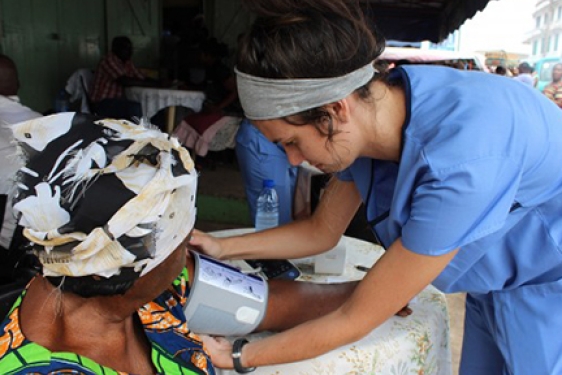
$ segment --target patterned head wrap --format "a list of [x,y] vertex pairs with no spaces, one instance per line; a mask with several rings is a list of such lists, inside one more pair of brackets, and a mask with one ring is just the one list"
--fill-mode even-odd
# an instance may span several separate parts
[[42,264],[44,276],[63,277],[101,276],[109,279],[126,273],[133,280],[144,275],[166,259],[188,235],[194,224],[197,175],[188,152],[175,139],[155,129],[121,120],[95,120],[87,115],[63,113],[13,125],[13,133],[28,164],[19,171],[17,195],[13,209],[20,215],[19,223],[24,227],[24,235],[35,244],[34,250]]

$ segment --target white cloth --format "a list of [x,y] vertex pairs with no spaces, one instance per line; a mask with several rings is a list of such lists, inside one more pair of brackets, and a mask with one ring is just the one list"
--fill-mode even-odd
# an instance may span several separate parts
[[[432,286],[427,286],[408,304],[413,310],[413,314],[406,318],[394,316],[385,322],[359,341],[340,347],[313,359],[287,364],[258,367],[252,374],[259,375],[310,375],[375,374],[419,374],[448,375],[452,374],[451,354],[449,340],[449,317],[445,295]],[[321,283],[339,283],[364,277],[365,273],[356,269],[357,265],[369,267],[384,253],[381,247],[355,238],[345,237],[347,256],[345,270],[342,275],[325,275],[313,273],[310,266],[306,267],[306,261],[301,264],[301,260],[294,260],[304,274],[298,280],[311,281]],[[254,229],[235,229],[210,233],[214,236],[223,237],[250,233]],[[265,332],[247,336],[250,341],[259,340],[272,334]],[[217,369],[217,375],[236,375],[235,371]],[[232,261],[234,265],[244,269],[243,261]]]
[[94,74],[91,69],[78,69],[70,76],[65,86],[65,90],[70,96],[69,100],[72,102],[79,100],[81,101],[81,107],[80,111],[84,113],[90,113],[90,109],[88,103],[88,99],[87,97],[93,80]]
[[534,80],[531,74],[527,73],[522,73],[517,76],[513,78],[513,79],[522,83],[528,85],[532,87],[534,86]]
[[[13,142],[13,137],[12,132],[8,126],[17,123],[40,117],[42,115],[21,104],[17,96],[0,96],[0,194],[5,195],[9,195],[12,189],[15,174],[22,165],[22,163],[16,156],[16,146]],[[16,226],[16,221],[13,215],[11,205],[10,199],[8,199],[4,212],[4,216],[1,224],[0,237],[0,246],[8,249]]]
[[124,90],[128,99],[136,101],[140,103],[142,107],[143,116],[150,118],[156,114],[161,109],[172,106],[182,106],[190,108],[197,112],[201,110],[205,98],[205,94],[201,91],[193,91],[170,89],[165,89],[142,87],[128,87]]

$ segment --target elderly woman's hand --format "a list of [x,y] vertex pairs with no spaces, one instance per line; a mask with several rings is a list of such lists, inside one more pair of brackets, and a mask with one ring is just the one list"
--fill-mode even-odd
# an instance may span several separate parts
[[218,239],[210,235],[196,229],[192,233],[189,241],[189,245],[197,251],[210,256],[217,259],[221,259],[222,253],[222,248]]
[[232,344],[227,340],[223,337],[213,337],[205,335],[198,335],[203,342],[204,346],[204,350],[210,355],[213,365],[219,368],[228,369],[233,369],[232,350]]

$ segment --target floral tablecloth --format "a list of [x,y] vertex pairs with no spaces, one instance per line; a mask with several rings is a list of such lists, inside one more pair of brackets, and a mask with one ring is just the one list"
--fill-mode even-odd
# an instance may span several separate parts
[[[413,314],[407,318],[393,317],[359,341],[339,348],[311,360],[282,365],[260,367],[251,374],[262,375],[358,375],[362,374],[401,375],[448,375],[452,374],[451,353],[449,343],[449,318],[445,296],[433,286],[429,286],[411,301],[410,306],[413,310]],[[346,237],[347,255],[345,272],[341,276],[312,274],[311,267],[302,267],[303,274],[302,279],[320,282],[338,282],[361,279],[365,273],[356,269],[356,265],[370,267],[383,253],[382,248],[365,241]],[[253,230],[237,229],[211,233],[216,236],[226,236],[246,233]],[[270,334],[261,333],[249,336],[249,340],[257,340]],[[235,375],[235,371],[217,370],[219,375]]]
[[202,91],[193,91],[173,89],[154,88],[133,86],[125,88],[125,94],[128,99],[141,103],[143,116],[150,118],[156,114],[161,109],[173,106],[182,106],[190,108],[197,112],[201,110],[205,95]]

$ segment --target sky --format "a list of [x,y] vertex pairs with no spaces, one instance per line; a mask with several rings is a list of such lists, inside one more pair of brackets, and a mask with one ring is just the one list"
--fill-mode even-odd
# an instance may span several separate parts
[[490,0],[485,9],[481,12],[477,12],[473,18],[466,21],[460,28],[460,36],[459,49],[463,51],[478,51],[497,50],[502,49],[508,52],[513,52],[531,54],[531,45],[523,43],[528,33],[534,28],[535,22],[532,16],[537,0]]

